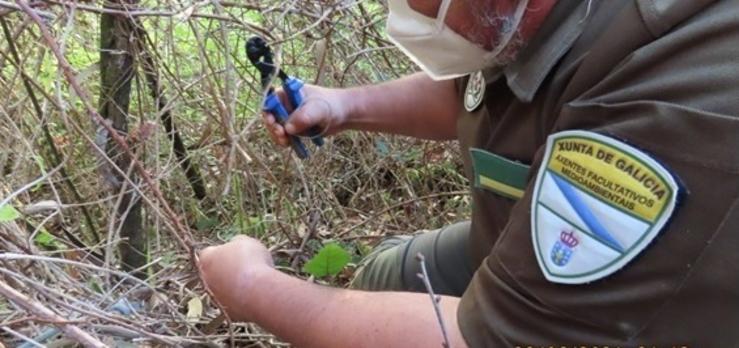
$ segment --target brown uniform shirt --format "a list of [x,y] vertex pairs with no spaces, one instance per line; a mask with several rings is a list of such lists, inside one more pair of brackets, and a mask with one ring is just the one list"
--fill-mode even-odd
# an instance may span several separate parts
[[[457,125],[468,178],[476,180],[469,150],[474,147],[531,166],[521,199],[515,200],[482,188],[473,187],[471,246],[474,264],[480,265],[459,306],[459,325],[469,346],[478,347],[609,345],[613,347],[737,347],[739,340],[739,116],[739,0],[602,0],[598,1],[560,0],[534,39],[513,64],[500,73],[487,71],[483,104],[471,113],[463,108]],[[669,222],[638,256],[615,273],[595,281],[575,286],[548,281],[537,263],[531,236],[531,206],[534,181],[542,160],[547,136],[565,130],[584,130],[604,134],[634,146],[666,166],[682,184],[684,195]],[[468,77],[457,81],[460,97],[464,98]]]

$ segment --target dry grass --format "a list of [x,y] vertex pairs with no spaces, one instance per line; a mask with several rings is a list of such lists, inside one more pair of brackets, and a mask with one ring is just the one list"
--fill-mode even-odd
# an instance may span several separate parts
[[[256,33],[270,33],[272,42],[281,43],[283,67],[311,83],[342,88],[394,78],[410,71],[410,64],[383,38],[384,4],[370,1],[300,2],[261,1],[257,3],[203,2],[142,2],[140,11],[127,13],[140,19],[149,34],[148,47],[153,50],[172,114],[193,160],[205,178],[208,196],[204,201],[196,199],[178,163],[141,75],[134,77],[127,141],[198,245],[216,244],[242,232],[261,239],[269,246],[282,270],[300,276],[303,263],[327,240],[338,241],[353,253],[357,262],[381,236],[437,227],[465,218],[469,204],[456,145],[449,143],[432,143],[397,137],[348,133],[333,138],[309,160],[302,162],[270,143],[259,121],[258,106],[262,96],[255,73],[241,50],[246,39]],[[57,347],[74,346],[76,340],[57,334],[60,328],[76,327],[109,345],[197,345],[278,346],[282,343],[252,324],[217,325],[218,310],[204,292],[193,270],[189,252],[174,241],[172,225],[149,188],[138,179],[125,190],[133,190],[144,203],[144,223],[150,247],[145,279],[140,280],[120,270],[117,253],[120,219],[116,213],[122,192],[110,192],[101,173],[102,160],[95,149],[96,128],[69,87],[36,26],[18,11],[0,7],[0,16],[9,23],[22,63],[14,64],[7,39],[0,40],[0,202],[13,195],[9,203],[25,214],[15,221],[0,223],[0,280],[25,296],[25,301],[45,308],[57,315],[56,320],[0,296],[0,341],[10,346],[36,342]],[[89,2],[75,9],[51,0],[42,10],[54,16],[47,23],[77,73],[78,82],[97,100],[99,74],[96,67],[99,3]],[[342,287],[353,272],[351,266],[337,278],[320,280]],[[44,126],[62,157],[61,165],[55,165]],[[36,109],[23,83],[24,78],[30,82],[40,109]],[[94,230],[83,216],[82,207],[92,216]],[[71,193],[67,180],[79,190],[80,200]],[[198,312],[195,298],[202,300],[202,312]]]

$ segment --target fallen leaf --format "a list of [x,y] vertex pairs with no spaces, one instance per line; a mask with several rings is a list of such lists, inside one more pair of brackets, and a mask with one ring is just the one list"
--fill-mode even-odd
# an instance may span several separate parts
[[202,302],[200,298],[196,296],[191,299],[187,302],[188,310],[186,316],[188,320],[198,320],[202,316],[203,310],[203,306]]

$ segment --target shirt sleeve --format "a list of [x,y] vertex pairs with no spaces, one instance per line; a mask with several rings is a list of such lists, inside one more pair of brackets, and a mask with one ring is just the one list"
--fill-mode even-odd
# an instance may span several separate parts
[[[555,283],[546,279],[537,262],[531,232],[532,197],[535,180],[531,181],[523,197],[514,207],[505,229],[488,256],[477,271],[460,304],[458,324],[471,347],[562,346],[596,345],[627,346],[720,346],[739,341],[739,259],[736,250],[739,241],[739,90],[739,1],[722,1],[713,5],[654,40],[629,54],[583,92],[564,103],[556,112],[550,134],[566,130],[583,130],[608,136],[636,148],[670,170],[680,183],[683,195],[669,222],[639,255],[614,273],[590,283],[572,285]],[[531,170],[540,170],[546,148],[541,146]]]

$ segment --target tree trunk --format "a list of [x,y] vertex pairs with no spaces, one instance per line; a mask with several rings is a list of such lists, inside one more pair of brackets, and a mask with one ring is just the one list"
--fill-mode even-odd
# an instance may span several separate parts
[[188,155],[183,139],[174,122],[171,110],[171,108],[167,108],[168,102],[159,78],[153,52],[147,46],[147,35],[140,22],[136,22],[136,39],[139,44],[138,48],[141,70],[147,82],[149,89],[150,95],[157,104],[158,111],[161,115],[161,121],[165,128],[165,130],[173,145],[173,151],[184,172],[186,177],[192,188],[195,196],[198,200],[203,201],[207,196],[205,185],[197,165],[193,163]]
[[[129,108],[131,88],[131,81],[134,75],[134,44],[131,39],[133,35],[133,24],[131,20],[123,15],[104,13],[101,17],[101,34],[100,38],[101,48],[100,59],[101,79],[100,112],[101,116],[107,119],[117,131],[126,134],[128,130],[128,121],[127,117]],[[121,221],[120,235],[123,240],[119,246],[123,268],[130,271],[141,267],[147,263],[147,238],[142,226],[141,199],[128,183],[115,171],[111,171],[115,174],[116,180],[108,180],[115,194],[121,194],[121,189],[125,187],[121,203],[118,207],[117,216]],[[131,160],[108,138],[107,153],[124,172],[132,173],[129,177],[132,182],[136,183],[136,177],[130,169]],[[145,276],[145,271],[136,272],[138,277]],[[137,2],[133,0],[124,2],[129,5]],[[124,4],[119,1],[115,1],[113,6]]]

